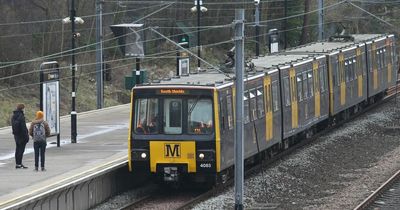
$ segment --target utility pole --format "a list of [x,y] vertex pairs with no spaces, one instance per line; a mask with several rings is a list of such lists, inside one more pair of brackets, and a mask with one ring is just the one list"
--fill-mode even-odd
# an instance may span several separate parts
[[70,18],[71,22],[72,37],[71,50],[71,61],[72,87],[72,91],[71,95],[72,99],[71,116],[71,143],[76,143],[77,141],[77,114],[75,104],[76,95],[75,84],[75,73],[76,69],[75,58],[75,40],[77,37],[77,35],[75,31],[75,19],[76,13],[75,9],[74,0],[71,0]]
[[97,98],[97,109],[99,109],[103,108],[104,104],[104,83],[103,76],[104,78],[103,69],[103,46],[102,39],[103,41],[102,17],[102,8],[103,0],[96,0],[96,76]]
[[260,0],[254,0],[255,6],[255,33],[256,49],[256,56],[259,56],[260,54],[260,40],[259,33],[260,25],[259,27],[260,15],[259,8]]
[[287,18],[288,14],[286,13],[288,13],[287,9],[288,11],[287,4],[287,0],[284,0],[284,19],[285,17],[284,22],[284,49],[288,48],[287,47],[287,29],[288,27],[287,24],[288,26],[287,21],[288,23]]
[[235,183],[235,210],[243,210],[243,187],[244,177],[243,138],[244,138],[243,131],[243,120],[244,106],[243,95],[244,84],[243,80],[244,62],[244,9],[236,9],[235,12],[235,33],[234,37],[235,43],[235,57],[236,79],[235,85],[236,89],[236,94],[235,103],[236,107],[235,114],[236,117],[235,122],[235,133],[234,137],[235,143],[235,175],[234,179]]
[[322,41],[324,38],[324,30],[323,26],[324,18],[323,1],[324,0],[318,0],[318,41]]
[[[200,59],[201,57],[201,50],[200,33],[200,29],[201,21],[200,23],[201,8],[202,0],[195,0],[197,1],[196,5],[197,11],[197,54]],[[197,67],[197,71],[199,72],[201,68],[201,60],[199,59],[197,59],[198,63]]]

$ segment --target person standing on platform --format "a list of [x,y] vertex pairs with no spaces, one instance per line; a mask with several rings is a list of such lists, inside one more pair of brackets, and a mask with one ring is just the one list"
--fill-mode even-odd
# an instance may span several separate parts
[[29,135],[33,137],[34,146],[35,166],[35,171],[38,171],[39,161],[39,153],[40,155],[40,162],[41,170],[45,172],[45,152],[47,144],[46,137],[50,137],[50,129],[48,124],[43,118],[44,115],[42,111],[38,111],[36,114],[36,119],[31,122],[29,130]]
[[13,133],[16,145],[15,156],[16,165],[15,169],[24,169],[29,168],[22,164],[22,160],[25,149],[25,147],[29,140],[28,131],[26,124],[24,113],[24,108],[25,108],[24,104],[20,103],[19,105],[18,103],[15,111],[13,111],[13,115],[11,121],[12,129],[12,133]]

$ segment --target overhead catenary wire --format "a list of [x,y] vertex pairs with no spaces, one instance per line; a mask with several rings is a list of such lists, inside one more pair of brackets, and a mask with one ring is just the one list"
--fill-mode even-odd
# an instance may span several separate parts
[[[168,51],[170,52],[154,54],[151,56],[146,56],[146,58],[160,59],[161,58],[176,58],[173,56],[158,56],[158,55],[170,53],[174,53],[176,51]],[[33,83],[31,84],[27,84],[13,87],[9,88],[0,89],[0,91],[10,90],[15,88],[24,87],[40,84],[41,83]],[[121,61],[125,60],[129,60],[132,58],[122,58],[124,59],[119,59],[115,60],[107,61],[104,63],[109,63]],[[89,63],[87,64],[81,64],[80,66],[82,67],[91,65],[95,65],[95,63]],[[96,73],[96,71],[94,71],[87,73],[83,73],[82,76],[88,75]],[[125,66],[133,64],[135,62],[131,62],[133,63],[130,63],[122,65],[121,66]],[[228,43],[232,42],[230,39],[229,41],[221,42],[222,43]],[[115,66],[117,67],[113,67],[113,69],[116,69],[120,67],[120,66]],[[70,67],[68,67],[61,67],[61,69],[66,69]],[[17,75],[13,75],[15,76],[7,77],[8,79],[16,76]],[[68,79],[71,77],[66,77],[62,79]],[[295,30],[299,28],[297,28],[292,29]],[[38,70],[35,70],[35,72],[38,72]],[[398,48],[400,47],[400,46],[395,47]],[[147,61],[150,62],[151,59]],[[0,79],[4,79],[2,78],[0,78]],[[22,73],[25,74],[27,73]]]
[[[54,55],[48,55],[50,56],[43,56],[45,57],[31,59],[31,61],[34,60],[32,61],[37,61],[41,59],[52,58],[58,58],[53,56]],[[83,46],[79,48],[76,49],[82,49],[86,47],[90,47],[92,45],[85,45],[87,46]],[[66,56],[65,53],[66,52],[70,52],[68,51],[62,51],[64,52],[60,52],[65,55],[57,56],[59,57]],[[104,42],[112,40],[119,38],[117,37],[107,40],[104,40]],[[9,67],[7,65],[5,66],[1,66],[0,69],[3,68]],[[267,20],[269,21],[273,21],[278,20],[276,19],[274,20]],[[222,26],[215,26],[217,28]],[[18,63],[24,62],[25,61],[22,61]],[[91,52],[89,51],[84,51],[87,52]],[[248,23],[246,24],[250,24],[252,23]],[[344,2],[342,1],[343,2],[338,2],[340,3]],[[58,53],[54,54],[55,55],[58,55],[56,54]],[[289,18],[291,17],[286,17]],[[207,29],[202,29],[205,30]],[[92,44],[93,45],[96,43]],[[82,53],[84,53],[83,51]]]
[[[150,55],[147,55],[143,58],[149,59],[150,57],[150,60],[145,60],[143,61],[144,63],[149,62],[151,62],[151,58],[164,59],[173,59],[177,57],[173,54],[177,51],[173,50],[170,50],[172,51],[167,51],[159,53],[155,53]],[[4,77],[0,78],[0,82],[2,80],[10,79],[16,77],[22,76],[34,73],[38,73],[41,69],[36,69],[31,71],[9,76]],[[234,41],[230,40],[226,40],[221,42],[204,45],[204,47],[208,47],[217,46],[221,44],[231,43]],[[106,61],[103,63],[108,63],[119,62],[133,59],[130,57],[126,57],[128,58],[124,58]],[[89,63],[79,64],[78,67],[80,68],[98,64],[95,62],[93,63]],[[250,41],[254,41],[251,39],[255,36],[248,36],[244,38]],[[64,66],[66,67],[60,67],[61,70],[67,70],[71,67],[68,66]],[[296,27],[288,30],[286,31],[293,30],[297,30],[300,28]],[[260,35],[261,37],[269,33],[265,33]],[[325,22],[326,25],[330,22]],[[313,26],[314,25],[309,25],[309,27]],[[278,32],[284,32],[282,31],[284,30],[280,31]],[[168,55],[171,54],[170,56],[165,56]],[[115,68],[119,68],[117,67],[112,67]],[[82,75],[86,75],[88,74],[84,74]]]
[[[37,61],[41,59],[52,58],[53,58],[58,55],[63,53],[61,51],[60,53],[56,53],[52,55],[45,56],[37,58],[29,59],[31,60],[22,61],[16,64],[16,65],[28,62]],[[306,14],[308,13],[303,13],[301,14],[299,14],[283,18],[279,18],[271,20],[264,21],[260,21],[260,23],[265,23],[287,19],[300,16]],[[204,26],[200,28],[214,28],[227,27],[231,27],[231,24],[223,24],[225,25],[208,26]],[[341,4],[346,1],[345,0],[338,3],[324,7],[325,9],[328,8]],[[80,47],[74,49],[77,50],[82,49],[82,48],[91,46],[96,44],[97,43],[93,43],[93,44]],[[115,37],[108,40],[103,40],[103,42],[104,42],[117,39],[120,37]],[[0,69],[8,67],[13,64],[9,64],[11,65],[0,66]],[[194,28],[198,28],[196,27],[182,27],[185,28],[189,29]],[[308,12],[309,13],[311,13],[319,11],[320,10],[316,10]],[[251,22],[250,23],[246,23],[246,25],[253,24],[255,23]],[[129,33],[125,34],[125,36],[129,35],[134,32]],[[72,50],[66,50],[68,51],[63,51],[65,52],[69,52]],[[172,28],[174,27],[170,27],[168,28]],[[136,32],[140,32],[139,30]]]
[[[53,22],[61,22],[65,17],[60,18],[50,19],[41,20],[27,21],[18,22],[6,23],[0,23],[0,26],[7,26],[18,25],[35,24]],[[159,7],[164,5],[166,4],[162,4],[158,5],[155,5],[147,7],[135,9],[125,10],[115,12],[103,13],[103,16],[112,15],[120,13],[124,13],[128,12],[139,11],[145,9],[156,7]],[[87,15],[79,16],[82,18],[94,18],[96,17],[95,13],[94,15]]]

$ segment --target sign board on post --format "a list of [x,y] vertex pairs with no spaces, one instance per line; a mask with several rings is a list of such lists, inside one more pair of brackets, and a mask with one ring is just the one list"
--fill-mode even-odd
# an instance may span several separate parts
[[[190,73],[190,69],[189,63],[190,61],[188,53],[179,48],[177,50],[177,76],[186,75],[187,75]],[[188,48],[189,46],[189,36],[186,34],[184,34],[179,36],[178,44],[182,47],[184,48]]]
[[41,88],[40,93],[40,108],[44,113],[44,120],[48,122],[50,128],[50,132],[52,136],[57,135],[57,147],[61,146],[60,145],[60,128],[59,103],[60,99],[59,88],[59,64],[55,61],[50,62],[45,62],[40,65],[40,84]]
[[189,58],[183,58],[179,59],[179,75],[188,75],[189,73]]

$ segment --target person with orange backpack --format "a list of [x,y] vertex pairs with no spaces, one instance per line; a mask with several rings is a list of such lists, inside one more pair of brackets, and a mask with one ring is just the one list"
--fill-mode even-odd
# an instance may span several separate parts
[[40,153],[40,159],[41,171],[45,171],[45,152],[47,144],[46,137],[50,137],[50,129],[48,124],[43,118],[44,115],[42,111],[38,111],[36,114],[36,118],[32,122],[29,129],[29,135],[33,137],[34,150],[35,160],[35,167],[34,171],[38,171],[39,155]]

